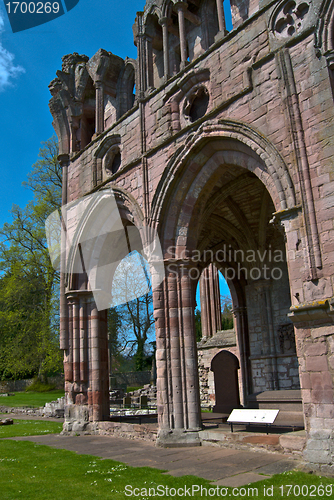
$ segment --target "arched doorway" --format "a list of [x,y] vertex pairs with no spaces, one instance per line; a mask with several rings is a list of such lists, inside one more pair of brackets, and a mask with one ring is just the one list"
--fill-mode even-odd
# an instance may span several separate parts
[[190,143],[186,151],[181,151],[169,170],[156,194],[154,207],[159,213],[161,224],[161,236],[166,267],[166,281],[156,294],[155,308],[157,321],[158,389],[160,396],[159,418],[160,430],[158,441],[163,445],[176,439],[180,442],[194,444],[201,426],[196,347],[194,335],[194,306],[196,285],[202,270],[212,263],[223,273],[232,293],[243,383],[244,402],[253,392],[299,388],[298,365],[295,351],[284,352],[280,350],[279,332],[291,325],[287,316],[291,304],[288,272],[285,254],[284,235],[274,216],[276,212],[294,205],[294,192],[287,169],[275,149],[248,127],[226,121],[219,134],[214,127],[199,131]]
[[154,254],[157,260],[151,263],[150,270],[157,282],[162,259],[159,255],[159,242],[156,233],[143,225],[143,218],[140,208],[130,195],[118,188],[102,190],[64,208],[64,224],[67,229],[66,236],[66,268],[68,275],[66,296],[67,300],[62,318],[64,326],[61,340],[64,352],[66,407],[64,430],[71,432],[90,430],[92,423],[110,419],[109,395],[108,340],[107,314],[109,307],[133,300],[147,293],[149,287],[147,282],[150,278],[146,276],[147,268],[146,255]]
[[214,373],[215,393],[215,405],[213,409],[214,413],[229,413],[234,409],[240,407],[240,402],[238,378],[239,362],[237,357],[228,351],[222,350],[214,356],[211,362],[211,369]]

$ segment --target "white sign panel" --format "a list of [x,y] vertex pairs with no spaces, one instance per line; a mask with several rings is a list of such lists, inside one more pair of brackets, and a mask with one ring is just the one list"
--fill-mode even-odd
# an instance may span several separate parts
[[272,424],[275,420],[280,410],[266,409],[262,410],[256,409],[234,409],[231,413],[227,420],[228,423],[255,423]]

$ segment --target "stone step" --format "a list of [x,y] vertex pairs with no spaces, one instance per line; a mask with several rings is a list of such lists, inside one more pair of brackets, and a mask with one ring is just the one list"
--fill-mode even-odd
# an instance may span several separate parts
[[297,455],[301,455],[306,442],[306,438],[305,431],[296,431],[288,433],[279,433],[272,431],[267,434],[264,432],[252,432],[244,430],[237,430],[232,433],[224,429],[219,428],[217,429],[208,429],[199,432],[202,446],[211,445],[228,448],[256,450],[264,449],[268,451],[285,453]]
[[211,445],[230,448],[241,449],[248,449],[255,450],[264,449],[268,451],[286,453],[301,456],[306,443],[306,434],[304,430],[289,432],[281,432],[280,428],[272,427],[267,434],[256,429],[252,430],[246,430],[246,426],[234,426],[234,432],[231,432],[226,424],[215,428],[210,428],[200,431],[201,445]]
[[279,445],[283,448],[285,452],[302,452],[305,446],[306,442],[306,434],[305,430],[289,433],[284,434],[279,437]]

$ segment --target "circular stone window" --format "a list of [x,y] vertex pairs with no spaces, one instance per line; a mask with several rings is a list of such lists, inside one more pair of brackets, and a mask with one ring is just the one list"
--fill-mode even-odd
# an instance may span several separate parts
[[184,114],[189,117],[190,121],[194,122],[205,115],[207,111],[209,103],[209,93],[206,87],[200,87],[187,99],[185,105],[184,110]]
[[120,150],[118,146],[113,146],[108,152],[104,161],[104,162],[105,169],[110,176],[110,174],[114,174],[117,172],[121,165],[121,154]]
[[112,162],[111,169],[111,171],[113,174],[117,172],[121,165],[121,153],[119,152],[117,153],[116,153]]

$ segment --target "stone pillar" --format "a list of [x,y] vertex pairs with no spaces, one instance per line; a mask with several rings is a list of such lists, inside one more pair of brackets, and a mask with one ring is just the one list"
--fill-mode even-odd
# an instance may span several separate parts
[[[63,219],[63,213],[62,215],[61,247],[60,274],[60,349],[64,350],[68,349],[69,344],[68,335],[68,316],[67,303],[65,295],[66,267],[66,231],[67,221]],[[62,206],[67,205],[67,192],[68,176],[69,154],[63,154],[58,157],[58,160],[62,168]]]
[[187,43],[186,39],[185,20],[185,11],[187,8],[187,3],[182,1],[175,4],[178,15],[179,30],[180,44],[181,61],[180,68],[181,70],[185,68],[187,63]]
[[145,46],[145,58],[146,80],[146,90],[151,91],[149,90],[154,88],[153,81],[153,65],[152,44],[152,38],[147,35],[146,34],[144,38]]
[[[140,100],[142,99],[147,91],[151,81],[153,87],[153,65],[152,52],[148,53],[148,49],[151,48],[151,44],[150,47],[147,42],[149,38],[145,31],[145,26],[143,20],[144,12],[138,12],[136,20],[137,28],[137,34],[136,39],[138,58],[138,76],[137,87],[138,85],[137,94]],[[150,68],[152,75],[149,78]]]
[[84,385],[88,380],[88,329],[87,306],[87,292],[82,292],[79,294],[80,300],[79,312],[80,350],[80,380]]
[[277,367],[277,355],[274,332],[272,313],[272,308],[270,292],[270,281],[263,281],[255,282],[254,287],[259,295],[259,298],[261,322],[262,337],[263,353],[262,357],[265,363],[265,376],[267,384],[266,390],[279,390]]
[[104,130],[104,91],[103,84],[100,80],[95,82],[96,96],[96,104],[95,127],[95,131],[96,135],[97,135],[101,134]]
[[189,268],[181,266],[180,275],[181,273],[181,305],[183,338],[184,360],[184,376],[186,388],[186,403],[185,407],[186,413],[186,427],[191,431],[197,431],[201,429],[201,416],[199,390],[198,365],[197,347],[196,340],[194,318],[194,298],[193,289],[194,283],[192,283],[189,274]]
[[72,338],[73,366],[73,382],[77,385],[80,380],[80,341],[79,318],[79,301],[77,295],[68,296],[69,306],[71,310],[72,324]]
[[242,404],[245,405],[247,401],[247,396],[252,393],[251,382],[251,378],[250,376],[251,370],[249,362],[249,349],[248,342],[247,319],[247,313],[246,308],[239,307],[232,310],[233,314],[235,318],[236,330],[237,337],[240,356],[241,377],[242,381]]
[[167,323],[165,304],[165,298],[167,294],[167,282],[166,278],[163,284],[162,284],[153,291],[153,302],[155,323],[156,339],[156,357],[157,387],[157,407],[159,431],[170,430],[170,415],[171,409],[170,407],[171,399],[169,379],[169,374],[171,373],[170,366],[169,333],[167,326],[168,322]]
[[212,263],[209,267],[209,279],[210,289],[211,303],[213,323],[213,332],[215,333],[221,330],[222,326],[221,312],[220,295],[219,276],[218,269]]
[[68,314],[67,316],[68,326],[67,348],[64,352],[64,368],[65,384],[65,388],[66,398],[68,403],[74,403],[72,393],[72,388],[71,384],[73,383],[73,315],[73,310],[70,303],[69,305],[65,296]]
[[330,317],[332,313],[332,307],[327,303],[334,299],[317,301],[296,307],[292,307],[292,312],[289,316],[294,323],[295,328],[296,344],[300,375],[300,380],[307,440],[304,450],[304,458],[315,472],[333,475],[334,471],[333,459],[334,455],[334,385],[333,381],[334,365],[334,328],[333,321]]
[[[91,415],[93,422],[107,420],[110,418],[109,403],[109,381],[108,358],[108,347],[107,330],[106,311],[98,311],[94,300],[91,298],[90,307],[91,305],[90,314],[90,383],[92,411]],[[105,325],[103,317],[105,315]]]
[[167,266],[166,277],[163,284],[153,294],[156,329],[157,353],[156,351],[158,400],[159,428],[157,444],[161,446],[192,446],[200,444],[198,433],[201,427],[199,389],[196,344],[194,322],[194,296],[188,269],[177,262]]
[[223,0],[216,0],[217,6],[218,19],[219,27],[219,31],[225,33],[226,31],[226,27],[224,11],[223,4]]
[[69,305],[69,347],[65,354],[65,386],[66,398],[64,431],[71,432],[92,431],[97,422],[109,419],[108,349],[107,332],[107,316],[106,311],[98,311],[91,292],[84,290],[76,290],[68,293],[67,297]]
[[81,148],[79,147],[78,146],[78,139],[79,121],[77,117],[72,116],[70,119],[69,123],[70,129],[70,152],[72,153],[77,151]]
[[160,25],[162,26],[163,42],[163,46],[164,68],[164,80],[166,81],[168,80],[169,72],[169,56],[168,35],[168,26],[171,20],[166,17],[164,17],[159,20]]
[[202,336],[206,338],[212,337],[216,332],[221,330],[222,325],[221,320],[220,292],[219,283],[219,276],[217,268],[211,263],[202,273],[200,280],[200,290],[201,312]]
[[200,300],[201,318],[202,334],[202,338],[206,339],[212,336],[210,316],[209,302],[208,293],[208,268],[203,270],[203,271],[199,281],[200,287]]
[[178,280],[176,276],[172,273],[167,276],[169,321],[170,335],[171,367],[173,398],[173,420],[172,424],[175,429],[182,429],[184,424],[183,419],[183,404],[182,383],[181,360],[179,313],[178,292],[177,288]]

